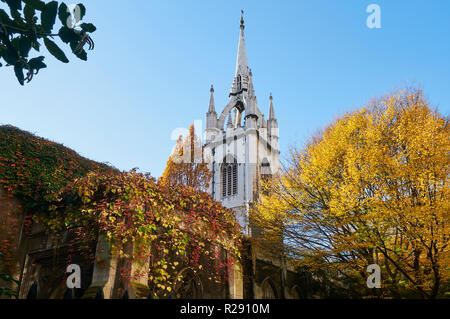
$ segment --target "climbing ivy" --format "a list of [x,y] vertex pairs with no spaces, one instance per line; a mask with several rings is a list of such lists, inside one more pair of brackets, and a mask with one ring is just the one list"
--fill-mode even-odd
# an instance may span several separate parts
[[117,170],[105,164],[95,162],[82,157],[72,150],[60,144],[41,138],[12,126],[6,125],[0,127],[0,252],[4,254],[0,259],[0,264],[10,273],[14,273],[15,262],[16,258],[15,243],[23,223],[26,232],[32,224],[32,215],[37,212],[48,211],[49,203],[60,189],[75,178],[84,176],[87,172],[95,170],[102,171],[118,172]]
[[[199,191],[191,187],[181,186],[167,188],[157,183],[154,178],[147,174],[141,174],[133,170],[117,174],[90,172],[84,177],[76,179],[58,192],[51,204],[49,211],[35,216],[35,222],[43,223],[51,233],[58,233],[66,229],[79,228],[83,229],[78,240],[83,241],[95,240],[99,235],[105,235],[115,255],[130,262],[144,265],[150,261],[149,266],[137,273],[122,272],[126,282],[136,281],[139,277],[148,274],[156,296],[158,291],[171,292],[178,281],[182,280],[181,269],[187,266],[196,271],[204,271],[204,266],[200,261],[200,256],[207,256],[214,268],[210,279],[219,282],[227,276],[226,271],[234,259],[239,257],[240,233],[232,212],[213,200],[209,194]],[[228,251],[228,259],[222,260],[218,246]]]
[[[19,287],[20,283],[18,280],[14,279],[11,275],[4,273],[3,274],[0,270],[0,297],[5,296],[9,298],[18,298],[18,289],[15,289],[11,288],[11,286]],[[3,254],[1,251],[0,254],[0,260],[3,256]],[[9,286],[9,287],[4,287],[5,284]],[[1,282],[3,281],[4,283]]]
[[[0,264],[14,274],[15,252],[17,236],[23,224],[25,236],[29,233],[32,223],[42,224],[49,235],[57,237],[69,230],[76,238],[68,243],[72,246],[78,243],[92,243],[102,236],[107,240],[113,252],[123,261],[119,270],[123,283],[135,282],[141,276],[148,275],[151,293],[155,296],[171,293],[183,276],[182,271],[186,266],[200,273],[208,266],[209,279],[222,282],[227,275],[227,270],[234,259],[239,258],[240,232],[232,211],[225,208],[208,194],[187,186],[169,186],[158,182],[148,174],[142,174],[135,171],[121,172],[107,165],[85,159],[66,147],[10,126],[0,126],[0,228],[0,250],[3,254]],[[143,265],[140,272],[129,273],[131,263]],[[74,247],[68,247],[68,264],[74,252]],[[92,260],[101,266],[102,260]],[[85,245],[87,251],[91,246]]]

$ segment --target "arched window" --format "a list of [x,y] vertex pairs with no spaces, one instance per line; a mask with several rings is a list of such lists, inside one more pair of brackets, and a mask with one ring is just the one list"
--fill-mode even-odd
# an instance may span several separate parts
[[261,174],[267,177],[268,177],[272,174],[269,160],[266,157],[262,160],[261,165]]
[[275,299],[277,298],[274,287],[273,286],[270,281],[270,279],[266,279],[263,283],[262,288],[262,299]]
[[301,299],[301,297],[298,286],[297,285],[295,286],[291,289],[291,295],[292,299]]
[[237,90],[240,91],[242,87],[241,79],[241,75],[238,75],[237,78]]
[[190,269],[186,269],[181,272],[183,279],[177,286],[175,290],[175,297],[179,299],[199,299],[203,298],[203,290],[201,282],[198,276]]
[[222,166],[222,197],[236,195],[238,191],[238,165],[235,159],[226,161],[228,160],[225,157]]

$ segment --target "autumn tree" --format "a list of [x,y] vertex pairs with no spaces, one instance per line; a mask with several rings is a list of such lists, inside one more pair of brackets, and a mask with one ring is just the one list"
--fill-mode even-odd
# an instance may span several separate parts
[[178,139],[172,155],[169,157],[165,171],[160,179],[160,183],[167,186],[184,185],[193,187],[201,190],[205,190],[208,188],[211,175],[208,165],[203,156],[203,148],[200,140],[195,132],[194,125],[191,125],[189,129],[189,133],[183,141],[181,135]]
[[[449,217],[450,208],[449,167],[450,137],[449,118],[432,109],[421,89],[412,88],[377,99],[362,109],[345,115],[336,120],[319,134],[313,137],[303,149],[292,149],[290,159],[281,175],[263,183],[264,192],[258,205],[251,215],[253,222],[264,229],[263,240],[279,242],[280,234],[284,236],[283,246],[284,252],[294,264],[307,268],[329,287],[337,289],[347,296],[366,297],[370,296],[387,297],[418,297],[425,298],[448,297],[450,276],[449,243],[450,236]],[[366,280],[369,275],[367,268],[371,263],[381,267],[381,289],[367,289]]]
[[[87,60],[87,54],[84,48],[87,43],[90,50],[95,45],[89,35],[97,29],[92,23],[81,23],[87,9],[81,3],[75,6],[75,10],[71,11],[64,2],[51,1],[47,3],[40,0],[1,0],[1,3],[7,3],[9,13],[0,7],[0,67],[3,67],[2,58],[7,66],[12,66],[15,74],[20,84],[24,85],[25,81],[29,82],[41,69],[46,68],[43,56],[30,57],[31,49],[39,53],[42,42],[50,54],[63,63],[68,63],[69,61],[64,52],[54,40],[58,38],[65,44],[69,44],[72,52],[76,57],[82,60]],[[57,16],[61,24],[59,30],[55,33],[54,28]],[[71,18],[73,13],[75,21]]]

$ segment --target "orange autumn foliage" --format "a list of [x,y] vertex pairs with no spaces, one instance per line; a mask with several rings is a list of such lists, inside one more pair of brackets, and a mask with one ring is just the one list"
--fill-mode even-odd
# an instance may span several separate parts
[[[290,160],[282,175],[263,184],[264,194],[252,215],[252,220],[264,230],[264,240],[280,243],[280,233],[284,236],[284,251],[295,265],[306,267],[330,286],[340,290],[343,296],[368,297],[416,297],[427,298],[448,297],[450,289],[450,228],[449,224],[450,206],[449,168],[450,138],[449,118],[432,109],[421,89],[414,88],[388,95],[371,103],[361,110],[350,113],[336,120],[319,135],[314,137],[303,149],[294,149],[291,153]],[[377,264],[381,267],[382,289],[368,289],[366,282],[368,275],[366,267],[371,264]]]
[[191,125],[189,129],[189,133],[183,141],[181,135],[177,141],[175,148],[172,154],[168,159],[166,168],[159,182],[166,186],[171,186],[180,185],[189,186],[201,190],[205,190],[208,188],[211,177],[211,173],[203,157],[203,150],[201,142],[195,132],[194,125]]

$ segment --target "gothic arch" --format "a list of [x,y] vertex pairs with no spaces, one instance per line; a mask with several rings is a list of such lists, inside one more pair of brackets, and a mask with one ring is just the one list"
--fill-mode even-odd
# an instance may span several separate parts
[[[217,125],[218,128],[223,130],[225,121],[229,113],[233,108],[237,108],[242,117],[242,115],[245,111],[245,106],[241,100],[236,98],[232,98],[225,108],[223,110],[218,120]],[[262,114],[258,107],[256,107],[256,114],[260,120],[261,118],[262,120]]]
[[261,162],[261,174],[264,175],[271,175],[272,173],[270,162],[267,157],[264,157],[262,161]]
[[223,157],[222,163],[226,163],[230,164],[237,163],[237,159],[232,154],[228,153],[227,155]]
[[262,293],[261,299],[277,299],[277,293],[275,287],[275,286],[272,281],[268,276],[262,283],[261,287]]
[[292,299],[302,299],[302,294],[301,296],[300,290],[298,285],[294,285],[291,289],[290,291]]
[[183,280],[177,284],[174,290],[175,296],[178,299],[203,299],[203,286],[201,281],[198,275],[190,268],[185,268],[179,273],[183,276]]
[[66,283],[65,277],[59,277],[59,280],[55,280],[55,284],[48,288],[48,299],[61,299],[64,294],[67,288]]
[[231,110],[234,108],[237,108],[238,112],[242,114],[245,110],[245,108],[243,102],[234,98],[230,100],[230,101],[227,105],[223,110],[218,120],[218,125],[216,126],[220,129],[223,129],[226,118]]

